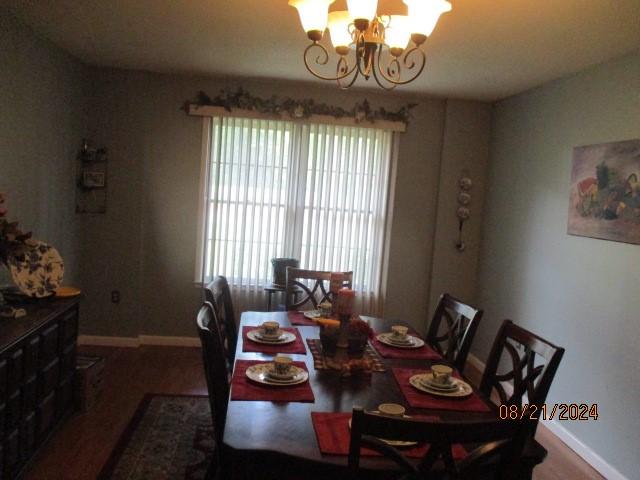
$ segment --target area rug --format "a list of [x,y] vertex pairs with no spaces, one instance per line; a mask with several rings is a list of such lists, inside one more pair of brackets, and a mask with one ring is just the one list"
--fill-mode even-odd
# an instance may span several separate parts
[[149,394],[144,397],[129,424],[126,428],[100,474],[98,479],[131,480],[152,479],[156,480],[173,479],[195,480],[204,479],[214,450],[214,434],[208,398],[201,396],[178,396]]

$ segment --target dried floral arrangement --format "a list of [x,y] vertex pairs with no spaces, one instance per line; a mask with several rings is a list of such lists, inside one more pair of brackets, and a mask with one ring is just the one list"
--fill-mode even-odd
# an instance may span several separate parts
[[368,323],[364,321],[359,317],[353,317],[349,320],[348,329],[348,335],[351,337],[363,337],[365,336],[370,337],[374,334],[372,330]]
[[31,238],[31,232],[25,233],[18,228],[18,222],[9,222],[7,218],[7,210],[4,206],[5,200],[5,195],[0,192],[0,260],[6,267],[10,258],[16,258],[20,259],[29,248],[26,241]]
[[336,118],[353,118],[358,123],[363,121],[374,122],[378,120],[396,121],[408,123],[410,116],[410,111],[418,104],[408,104],[395,111],[389,111],[382,107],[373,110],[366,98],[362,103],[358,103],[352,108],[348,110],[342,107],[329,105],[322,103],[317,103],[312,99],[299,100],[287,97],[281,98],[275,96],[265,99],[255,96],[240,87],[235,91],[224,89],[216,96],[212,98],[202,91],[198,92],[195,100],[185,102],[183,109],[188,112],[189,106],[193,104],[203,106],[217,106],[222,107],[229,112],[233,109],[241,109],[279,116],[287,115],[295,119],[307,118],[313,115],[327,115]]

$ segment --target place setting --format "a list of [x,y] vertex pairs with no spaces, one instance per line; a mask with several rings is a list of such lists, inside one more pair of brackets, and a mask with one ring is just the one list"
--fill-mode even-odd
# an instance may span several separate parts
[[406,368],[393,368],[392,371],[399,385],[402,392],[410,406],[414,408],[428,408],[448,410],[463,410],[483,412],[490,411],[488,406],[474,391],[472,386],[457,375],[449,365],[437,364],[432,366],[430,371]]
[[306,354],[306,348],[303,342],[298,329],[293,327],[281,327],[277,321],[265,321],[259,326],[244,326],[242,330],[243,332],[243,352],[278,353]]
[[419,359],[438,360],[442,358],[439,354],[428,345],[412,330],[410,331],[409,327],[401,325],[393,325],[390,331],[376,334],[372,342],[374,347],[382,357],[389,358]]
[[271,362],[243,360],[237,360],[231,384],[232,388],[231,395],[231,400],[276,401],[287,401],[314,402],[314,396],[308,381],[309,373],[304,362],[293,361],[290,356],[276,355]]

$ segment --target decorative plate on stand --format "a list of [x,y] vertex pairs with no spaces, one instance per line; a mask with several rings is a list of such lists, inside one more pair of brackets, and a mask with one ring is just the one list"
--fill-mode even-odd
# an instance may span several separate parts
[[54,294],[56,289],[61,285],[64,272],[64,265],[61,257],[58,251],[53,247],[41,241],[35,240],[28,242],[30,248],[25,252],[23,260],[11,259],[9,263],[10,270],[14,281],[22,293],[28,296],[39,298],[46,297]]

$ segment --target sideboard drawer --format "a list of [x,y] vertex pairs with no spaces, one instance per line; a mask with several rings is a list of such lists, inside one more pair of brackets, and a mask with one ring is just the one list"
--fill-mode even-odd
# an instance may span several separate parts
[[11,353],[8,360],[9,360],[7,375],[7,392],[10,396],[14,391],[20,387],[23,377],[23,352],[22,348],[18,348]]
[[40,403],[38,410],[38,433],[41,435],[45,433],[49,430],[53,423],[55,416],[55,393],[53,392]]
[[5,421],[7,430],[8,430],[18,425],[21,413],[22,402],[21,396],[21,392],[22,391],[18,390],[8,397],[6,405],[6,419]]
[[50,324],[50,326],[43,330],[40,336],[41,347],[40,354],[40,365],[43,366],[47,365],[51,360],[57,356],[58,352],[58,338],[59,328],[57,323]]
[[53,391],[57,385],[59,381],[59,361],[57,357],[48,365],[42,369],[41,375],[39,383],[40,387],[39,397],[43,398]]
[[74,343],[77,336],[78,328],[78,314],[77,309],[73,309],[64,315],[60,322],[60,343],[59,348],[61,352],[70,344]]
[[39,365],[38,358],[39,360],[40,339],[38,336],[34,336],[34,337],[27,340],[25,345],[24,352],[24,378],[29,378],[33,376],[37,371]]

